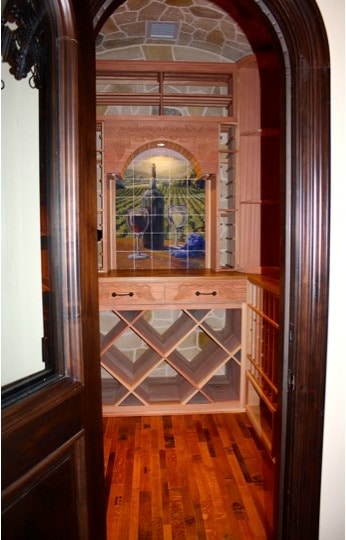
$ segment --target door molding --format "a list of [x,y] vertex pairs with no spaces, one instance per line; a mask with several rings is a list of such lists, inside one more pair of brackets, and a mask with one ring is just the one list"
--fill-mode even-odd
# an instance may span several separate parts
[[284,196],[286,201],[286,214],[284,224],[286,261],[283,269],[283,285],[285,298],[284,327],[282,342],[284,367],[283,378],[282,412],[283,416],[279,529],[284,539],[318,538],[325,388],[327,344],[329,269],[330,160],[330,66],[328,42],[321,15],[315,2],[298,1],[288,4],[283,1],[264,2],[279,23],[285,41],[282,45],[286,68],[286,112],[287,120],[286,143],[286,184]]

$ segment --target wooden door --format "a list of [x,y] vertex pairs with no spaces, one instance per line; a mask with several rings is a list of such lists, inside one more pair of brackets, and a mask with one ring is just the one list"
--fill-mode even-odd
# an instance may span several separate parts
[[[23,55],[23,64],[30,67],[32,47],[31,36],[40,51],[34,58],[33,69],[42,82],[40,93],[40,166],[41,202],[45,226],[41,226],[45,354],[48,358],[43,371],[11,385],[6,389],[2,414],[2,538],[15,540],[105,539],[104,488],[98,326],[96,234],[94,175],[95,165],[95,111],[93,62],[93,40],[85,40],[82,35],[93,34],[87,6],[74,8],[71,2],[54,0],[16,3],[16,12],[10,12],[14,4],[9,0],[2,14],[22,27],[21,39],[17,42]],[[8,53],[11,49],[11,33],[5,30]],[[35,32],[41,23],[41,14],[45,20],[43,34]],[[79,34],[74,25],[78,17],[81,30]],[[82,72],[87,62],[89,73]]]

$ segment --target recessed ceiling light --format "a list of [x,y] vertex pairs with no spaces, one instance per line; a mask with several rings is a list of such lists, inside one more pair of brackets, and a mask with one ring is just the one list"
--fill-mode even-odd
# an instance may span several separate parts
[[174,22],[148,22],[148,28],[147,26],[148,33],[148,37],[152,38],[161,39],[176,39],[178,32],[178,24]]
[[160,147],[164,147],[165,145],[165,143],[157,143],[157,146]]

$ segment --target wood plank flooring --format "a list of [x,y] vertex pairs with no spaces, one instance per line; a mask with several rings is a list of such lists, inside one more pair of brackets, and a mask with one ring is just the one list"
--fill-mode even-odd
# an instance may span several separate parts
[[108,504],[107,515],[108,540],[268,540],[271,536],[273,505],[273,466],[257,439],[246,415],[241,413],[225,414],[183,415],[148,417],[114,417],[104,418],[105,473]]

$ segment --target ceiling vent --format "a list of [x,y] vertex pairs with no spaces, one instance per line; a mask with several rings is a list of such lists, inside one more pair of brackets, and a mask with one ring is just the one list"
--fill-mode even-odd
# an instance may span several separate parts
[[178,24],[173,22],[148,22],[148,37],[158,39],[176,39],[178,32]]

